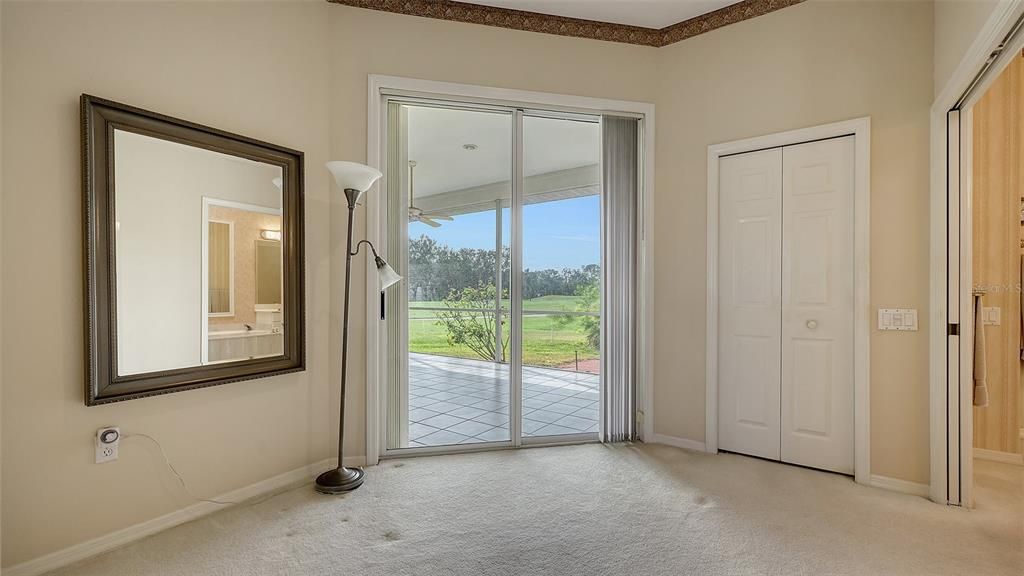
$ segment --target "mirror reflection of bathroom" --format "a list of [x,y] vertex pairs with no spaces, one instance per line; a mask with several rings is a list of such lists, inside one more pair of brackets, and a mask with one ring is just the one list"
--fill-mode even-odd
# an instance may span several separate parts
[[205,197],[204,202],[207,223],[205,240],[206,250],[207,349],[204,364],[283,355],[282,269],[281,215],[278,209]]
[[119,129],[114,130],[116,183],[116,279],[118,336],[117,353],[118,375],[132,375],[284,354],[282,298],[282,167]]

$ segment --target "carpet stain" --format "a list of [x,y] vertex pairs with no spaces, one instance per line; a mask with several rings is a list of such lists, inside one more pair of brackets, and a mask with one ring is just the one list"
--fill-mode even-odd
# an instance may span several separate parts
[[704,506],[708,505],[708,500],[707,496],[699,495],[694,499],[694,503],[700,506]]
[[400,534],[396,531],[390,530],[383,533],[383,538],[387,541],[396,541],[400,539]]
[[406,465],[405,464],[404,462],[395,462],[393,465],[394,468],[400,468]]
[[285,533],[286,537],[292,537],[296,536],[297,532],[294,530],[289,530],[286,534]]

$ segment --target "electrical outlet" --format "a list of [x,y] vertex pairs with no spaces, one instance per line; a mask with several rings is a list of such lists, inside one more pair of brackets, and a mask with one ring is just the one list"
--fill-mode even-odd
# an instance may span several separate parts
[[117,460],[120,437],[120,432],[118,427],[105,427],[97,430],[95,438],[95,462],[98,464]]

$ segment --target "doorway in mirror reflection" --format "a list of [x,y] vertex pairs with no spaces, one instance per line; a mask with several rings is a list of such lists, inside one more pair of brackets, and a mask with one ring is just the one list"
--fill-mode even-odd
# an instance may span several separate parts
[[206,263],[207,331],[204,364],[283,355],[282,276],[281,212],[273,207],[241,203],[212,198],[204,198],[204,206],[207,217]]

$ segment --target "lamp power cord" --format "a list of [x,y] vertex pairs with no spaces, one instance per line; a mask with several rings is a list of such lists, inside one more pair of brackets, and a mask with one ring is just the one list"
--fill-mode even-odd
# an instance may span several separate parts
[[194,500],[224,506],[237,504],[239,502],[202,498],[194,494],[188,486],[184,478],[177,470],[171,462],[166,452],[160,442],[155,438],[147,434],[135,432],[136,433],[126,433],[121,436],[124,438],[139,437],[147,439],[153,443],[158,449],[163,459],[166,466],[175,477],[186,494]]

